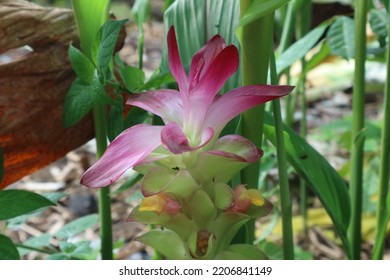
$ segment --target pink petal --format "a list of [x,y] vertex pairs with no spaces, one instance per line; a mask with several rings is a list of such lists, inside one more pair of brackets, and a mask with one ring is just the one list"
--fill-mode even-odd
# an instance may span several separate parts
[[190,90],[192,96],[199,95],[203,96],[207,100],[212,100],[228,79],[237,69],[239,64],[239,57],[237,48],[233,44],[221,50],[211,63],[202,77],[196,85],[192,88]]
[[178,91],[174,90],[164,89],[153,91],[138,94],[134,94],[129,97],[126,104],[136,106],[148,111],[156,115],[161,117],[165,123],[172,122],[176,122],[182,125],[183,111],[182,100],[180,95]]
[[193,88],[203,76],[216,56],[223,50],[226,46],[224,39],[218,35],[216,35],[208,41],[205,46],[203,46],[200,50],[196,52],[192,59],[189,75],[190,87]]
[[178,48],[175,31],[174,27],[173,26],[169,29],[167,38],[168,48],[168,59],[169,67],[173,75],[179,86],[180,91],[187,92],[188,90],[188,79],[186,73],[182,64]]
[[292,91],[294,87],[290,86],[253,85],[246,86],[234,89],[222,96],[218,96],[214,101],[209,110],[205,119],[204,127],[212,127],[217,135],[229,121],[246,110],[263,103],[286,95]]
[[142,160],[156,148],[161,144],[160,135],[163,127],[159,126],[153,126],[145,124],[139,124],[128,129],[121,133],[109,146],[101,158],[82,175],[81,184],[90,187],[103,187],[111,184],[120,178],[126,170],[132,167]]
[[213,129],[209,128],[205,129],[202,135],[201,139],[200,144],[195,146],[191,146],[187,137],[184,133],[181,127],[176,123],[171,122],[167,124],[163,129],[161,133],[161,137],[162,145],[167,149],[173,153],[178,154],[195,150],[200,148],[204,146],[209,143],[212,138],[214,134]]

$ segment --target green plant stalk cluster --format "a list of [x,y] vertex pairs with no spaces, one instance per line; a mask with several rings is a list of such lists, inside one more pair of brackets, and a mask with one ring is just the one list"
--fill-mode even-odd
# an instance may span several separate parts
[[[372,259],[382,259],[387,226],[389,219],[389,201],[390,197],[388,192],[389,188],[389,182],[390,176],[389,172],[390,168],[390,123],[388,120],[390,117],[390,79],[389,81],[390,73],[390,46],[388,43],[387,48],[387,56],[386,60],[387,70],[387,76],[384,94],[384,106],[383,125],[381,139],[381,145],[380,149],[381,153],[379,176],[379,198],[377,210],[377,229],[373,251]],[[390,19],[389,17],[388,28],[390,28]],[[390,1],[389,3],[389,9],[390,7]]]
[[[305,140],[307,135],[307,104],[305,88],[306,78],[306,74],[304,70],[306,63],[306,59],[303,57],[301,60],[301,65],[302,71],[298,86],[298,92],[300,96],[300,103],[302,115],[300,122],[300,134]],[[301,6],[300,12],[298,13],[297,28],[297,37],[301,38],[305,35],[310,31],[311,19],[311,11],[312,5],[311,0],[303,2]],[[305,181],[300,177],[300,209],[303,221],[303,231],[305,238],[307,235],[308,224],[307,219],[307,186]]]
[[[243,85],[254,84],[265,84],[267,80],[269,60],[269,50],[271,45],[273,45],[272,36],[274,18],[273,13],[256,20],[248,24],[242,26],[241,48],[242,68],[242,77]],[[264,105],[260,105],[243,113],[242,118],[242,135],[246,138],[253,142],[256,146],[261,147],[262,141],[262,132],[264,113]],[[260,162],[252,164],[241,172],[242,183],[247,184],[250,189],[258,186],[258,181],[260,170]],[[250,222],[247,228],[246,241],[251,244],[255,240],[254,235],[254,222]],[[240,11],[241,17],[245,12],[253,0],[240,0]]]
[[[283,250],[283,257],[287,260],[294,260],[294,245],[293,236],[292,213],[292,203],[289,188],[287,165],[286,151],[284,146],[283,125],[280,100],[274,100],[272,101],[275,124],[276,145],[278,165],[278,169],[280,190],[280,199],[282,219]],[[275,58],[273,49],[272,47],[271,52],[270,70],[271,68],[271,83],[277,85],[278,81]]]
[[366,21],[368,6],[368,1],[364,0],[355,0],[355,62],[354,83],[353,92],[352,115],[353,119],[352,130],[351,161],[350,195],[351,199],[351,219],[348,230],[348,237],[351,244],[352,251],[351,257],[354,259],[360,259],[361,247],[361,229],[362,207],[362,187],[363,179],[364,135],[365,95],[365,71],[366,49]]
[[[75,16],[80,37],[81,47],[85,55],[91,59],[93,58],[93,54],[96,50],[97,46],[95,41],[96,35],[101,27],[108,18],[108,13],[110,5],[110,1],[106,0],[96,1],[80,1],[72,0],[72,5],[75,12]],[[111,202],[108,186],[99,190],[99,205],[100,221],[101,249],[102,259],[106,259],[108,260],[113,258],[112,251],[113,246],[112,235]],[[107,146],[106,110],[104,105],[94,104],[93,109],[93,114],[96,140],[97,144],[97,157],[100,158]]]

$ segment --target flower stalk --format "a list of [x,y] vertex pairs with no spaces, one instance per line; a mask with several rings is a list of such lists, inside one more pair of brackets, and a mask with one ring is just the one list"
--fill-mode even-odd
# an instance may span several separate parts
[[[377,229],[373,251],[372,259],[378,260],[383,258],[384,244],[389,216],[389,205],[387,200],[389,199],[388,195],[390,174],[389,175],[390,165],[390,123],[388,120],[390,117],[390,46],[388,43],[387,48],[387,58],[386,62],[387,68],[387,77],[385,85],[384,98],[383,129],[382,127],[380,154],[381,154],[379,174],[379,199],[377,209]],[[390,20],[389,18],[388,26],[390,27]],[[389,9],[390,7],[390,1],[389,3]]]
[[[272,33],[274,21],[274,16],[271,12],[270,14],[256,20],[248,24],[242,26],[242,34],[240,39],[241,49],[242,77],[243,85],[254,84],[263,84],[267,83],[268,68],[269,62],[269,50],[271,45],[273,45],[273,38]],[[262,143],[263,125],[264,112],[265,108],[263,104],[246,111],[242,115],[242,135],[254,143],[256,146],[261,147]],[[248,186],[257,188],[259,179],[260,169],[260,162],[257,162],[245,168],[241,173],[241,179],[243,184],[247,184]],[[254,240],[254,223],[249,223],[246,228],[247,232],[242,234],[248,244],[252,244]],[[242,17],[253,0],[240,0],[240,13]]]
[[[95,61],[94,54],[96,50],[95,38],[101,26],[107,21],[110,3],[110,0],[90,1],[80,1],[72,0],[72,5],[75,12],[75,17],[78,29],[82,51],[91,61]],[[101,247],[101,257],[105,260],[109,260],[113,258],[112,224],[111,211],[111,203],[109,187],[107,186],[99,190],[99,205],[100,225]],[[98,159],[102,156],[107,147],[106,107],[104,105],[94,104],[92,109],[93,113],[94,124]]]
[[[292,202],[289,188],[286,153],[284,145],[283,125],[280,101],[279,99],[274,99],[272,103],[273,112],[275,124],[276,148],[280,190],[280,200],[282,220],[283,255],[285,260],[294,260],[294,255],[293,228],[292,223]],[[275,58],[273,47],[271,50],[271,59],[270,63],[271,77],[271,84],[278,84],[278,79]]]
[[364,152],[364,144],[365,134],[364,130],[365,100],[365,71],[366,49],[366,20],[369,1],[363,0],[356,0],[354,16],[355,20],[355,65],[352,108],[352,134],[351,157],[351,171],[350,186],[351,208],[351,220],[348,229],[348,237],[351,243],[352,251],[350,256],[354,259],[360,259],[361,247],[361,229],[362,207],[363,164]]

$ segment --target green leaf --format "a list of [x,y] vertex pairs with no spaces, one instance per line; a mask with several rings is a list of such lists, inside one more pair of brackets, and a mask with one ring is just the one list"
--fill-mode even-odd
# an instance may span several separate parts
[[[346,233],[350,219],[350,202],[348,189],[343,179],[325,159],[302,138],[290,128],[284,125],[285,141],[285,145],[288,161],[308,184],[317,195],[331,218],[340,237],[347,251],[349,251],[349,243],[347,239]],[[266,113],[264,132],[267,138],[275,145],[276,140],[272,117]]]
[[68,254],[72,253],[77,247],[76,245],[75,247],[75,244],[64,241],[63,241],[59,243],[59,247],[61,251],[62,252]]
[[141,86],[140,90],[143,91],[161,88],[161,86],[165,84],[174,83],[175,81],[173,77],[170,73],[158,73],[160,74],[153,75],[145,84]]
[[20,258],[18,251],[14,244],[8,237],[1,234],[0,235],[0,260],[19,260]]
[[140,92],[145,80],[145,73],[141,70],[136,67],[130,66],[124,66],[126,67],[121,67],[119,72],[126,88],[127,89],[132,92],[136,93]]
[[95,40],[100,28],[106,21],[109,15],[110,4],[110,0],[94,0],[92,5],[92,1],[86,1],[72,0],[72,6],[74,11],[80,39],[81,43],[81,47],[84,53],[92,60],[96,63],[96,59],[95,55],[97,50],[96,40]]
[[[40,248],[48,246],[50,244],[51,236],[50,234],[46,233],[39,236],[31,238],[24,242],[23,245],[25,245],[36,248]],[[18,248],[18,249],[20,256],[21,256],[25,255],[31,251],[31,250],[24,248]]]
[[38,194],[31,192],[23,190],[4,190],[0,192],[0,205],[3,205],[0,208],[0,220],[7,220],[30,212],[41,208],[54,205],[51,201],[44,197]]
[[388,12],[390,11],[388,11],[389,5],[389,0],[381,0],[381,1]]
[[68,127],[73,125],[80,121],[93,107],[93,88],[90,84],[86,84],[81,81],[78,77],[72,84],[65,98],[64,108],[63,115],[63,123],[64,127]]
[[0,182],[1,182],[4,175],[4,161],[2,148],[0,146]]
[[176,233],[170,230],[166,229],[162,230],[155,229],[150,231],[136,238],[139,241],[145,244],[150,246],[165,256],[169,259],[174,260],[181,260],[189,258],[188,256],[182,240],[180,238]]
[[319,51],[312,56],[305,64],[304,68],[304,72],[307,73],[311,70],[313,69],[326,59],[330,54],[331,52],[329,45],[329,43],[325,40],[323,40]]
[[107,132],[109,140],[112,141],[122,132],[124,127],[123,123],[123,100],[122,96],[118,95],[113,106],[111,106],[110,111],[108,117],[108,123]]
[[58,254],[53,254],[49,256],[48,256],[47,260],[72,260],[72,257],[66,254],[62,253],[56,253]]
[[350,59],[354,57],[354,51],[355,53],[354,44],[354,20],[348,17],[342,16],[337,18],[333,24],[332,24],[327,33],[327,39],[333,54],[341,56],[346,59]]
[[282,73],[285,69],[289,67],[296,61],[304,57],[310,49],[312,49],[318,42],[327,28],[327,24],[323,24],[312,30],[299,40],[293,44],[285,51],[281,55],[277,60],[276,63],[278,74]]
[[134,125],[146,122],[146,120],[150,117],[148,112],[142,109],[137,107],[133,107],[127,115],[124,121],[124,128],[128,128]]
[[67,224],[62,228],[55,234],[55,237],[62,239],[67,239],[93,226],[97,223],[98,219],[98,215],[96,214],[92,214],[80,218],[71,222]]
[[134,16],[134,18],[137,23],[137,25],[142,27],[142,24],[146,22],[148,22],[147,21],[149,17],[151,8],[151,4],[150,0],[136,0],[132,8],[132,12]]
[[[7,223],[8,227],[13,228],[19,228],[20,225],[24,223],[29,219],[37,216],[47,209],[47,207],[43,207],[43,208],[38,209],[23,215],[20,215],[14,218],[10,219],[7,220]],[[65,194],[60,192],[50,192],[46,193],[43,193],[42,196],[46,198],[55,204],[56,203],[62,198],[66,195]]]
[[386,43],[386,39],[388,32],[388,26],[389,16],[386,10],[384,9],[372,9],[370,12],[370,16],[369,21],[371,28],[376,34],[378,38],[378,40],[381,44],[383,47]]
[[272,12],[288,3],[291,0],[252,0],[251,4],[250,5],[243,16],[242,17],[240,21],[240,26],[248,24]]
[[69,57],[72,67],[76,74],[80,79],[83,82],[88,84],[92,82],[95,67],[89,58],[71,44],[70,43],[69,50]]
[[102,76],[105,77],[109,67],[114,51],[117,39],[120,31],[123,26],[128,20],[120,20],[118,21],[108,20],[102,27],[100,31],[100,42],[97,55],[97,65]]

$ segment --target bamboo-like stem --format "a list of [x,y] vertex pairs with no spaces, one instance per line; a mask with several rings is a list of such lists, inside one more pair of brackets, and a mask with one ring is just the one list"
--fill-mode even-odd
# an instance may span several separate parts
[[[289,260],[294,259],[294,246],[293,237],[292,214],[292,203],[289,188],[286,153],[284,144],[283,125],[280,102],[279,98],[272,101],[275,126],[276,146],[278,165],[280,192],[280,198],[282,221],[283,245],[283,253],[284,259]],[[271,52],[271,61],[270,65],[271,73],[271,84],[277,84],[278,82],[274,52],[272,47]]]
[[366,17],[369,1],[365,0],[355,0],[355,62],[354,85],[353,89],[352,116],[353,120],[352,129],[351,162],[350,195],[351,199],[351,219],[348,230],[348,237],[351,243],[352,252],[351,257],[354,259],[360,259],[361,247],[361,228],[362,206],[362,186],[363,180],[364,134],[365,94],[365,71],[366,49]]
[[[265,84],[267,80],[269,60],[269,51],[273,38],[272,34],[274,17],[272,13],[243,26],[241,40],[241,58],[243,85],[254,84]],[[243,136],[252,141],[256,146],[261,147],[262,141],[264,110],[264,105],[260,105],[243,113],[242,118],[242,132]],[[260,169],[260,162],[257,162],[244,169],[241,173],[242,183],[247,184],[249,188],[257,188]],[[254,221],[248,224],[247,243],[253,243],[254,239]],[[248,8],[252,0],[240,0],[240,12],[242,16]]]
[[[305,58],[301,58],[301,66],[302,70],[301,75],[298,86],[298,92],[301,98],[300,97],[301,112],[302,114],[300,122],[300,134],[305,140],[307,135],[307,104],[305,87],[306,79],[306,74],[304,70],[306,62]],[[311,0],[307,0],[302,3],[301,8],[298,14],[297,27],[297,37],[300,38],[307,34],[310,29],[311,21],[311,15],[312,5]],[[306,238],[308,231],[307,214],[307,186],[305,180],[302,178],[300,178],[300,211],[302,216],[303,226],[303,233]]]
[[[388,43],[387,48],[387,76],[384,94],[384,106],[383,125],[382,130],[380,152],[381,156],[379,174],[379,199],[377,207],[377,228],[373,252],[372,259],[382,259],[383,257],[384,242],[387,228],[389,207],[386,200],[389,194],[390,164],[390,124],[389,120],[390,116],[390,47]],[[390,20],[389,18],[388,26],[390,27]],[[389,3],[389,9],[390,7],[390,1]]]
[[[108,185],[106,187],[99,189],[99,205],[100,225],[101,247],[101,256],[103,260],[111,260],[113,257],[112,221],[111,212],[111,204],[110,189]],[[107,136],[106,117],[106,113],[105,106],[96,104],[93,109],[93,113],[95,129],[95,133],[97,149],[97,158],[100,158],[106,149],[107,147]]]
[[[107,0],[94,1],[92,4],[92,0],[86,1],[80,1],[72,0],[72,4],[75,14],[82,50],[92,61],[96,61],[92,54],[93,54],[95,46],[94,41],[98,31],[108,18],[108,13],[111,1]],[[109,260],[113,259],[112,221],[111,214],[111,203],[109,186],[99,189],[99,204],[100,226],[101,248],[101,258],[105,260]],[[94,104],[93,109],[93,113],[95,133],[97,149],[97,158],[101,157],[107,147],[106,107],[104,105]]]

